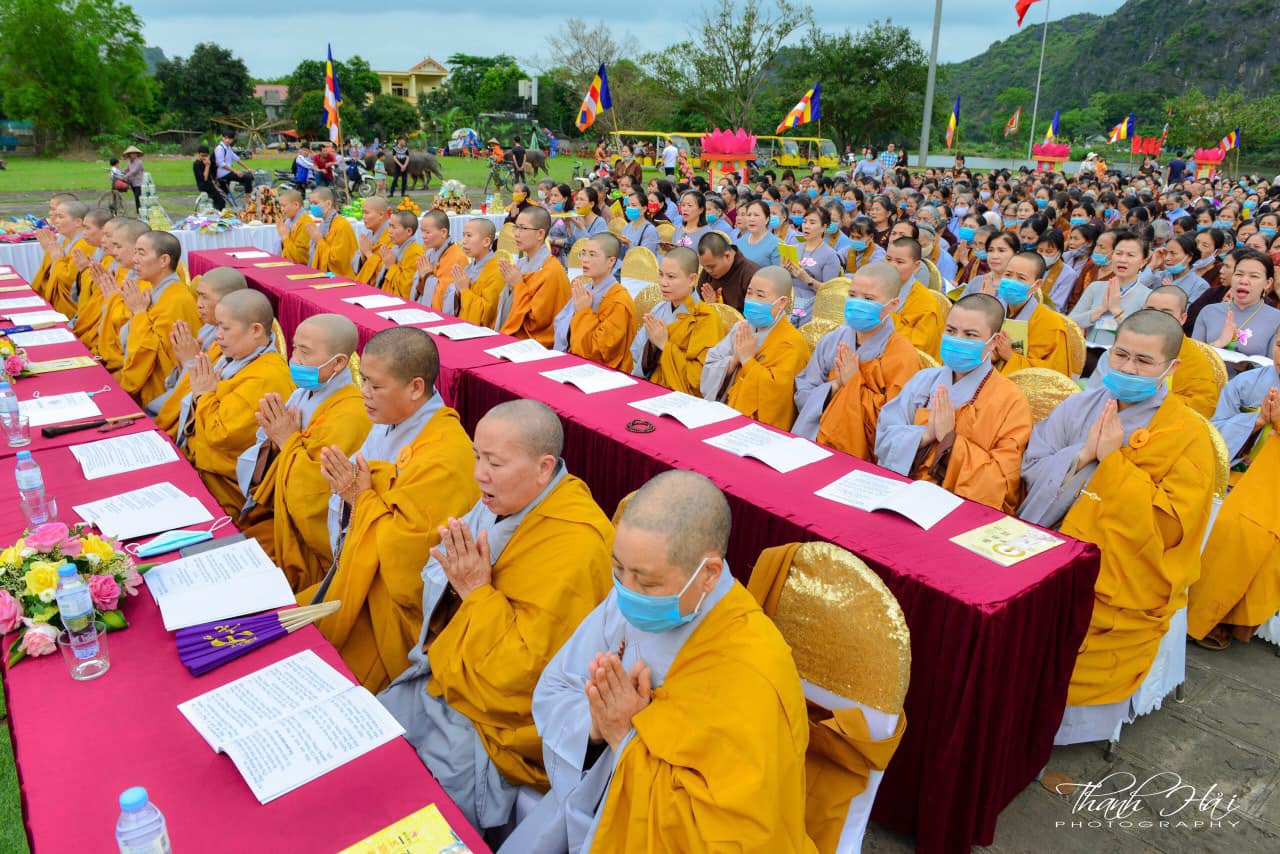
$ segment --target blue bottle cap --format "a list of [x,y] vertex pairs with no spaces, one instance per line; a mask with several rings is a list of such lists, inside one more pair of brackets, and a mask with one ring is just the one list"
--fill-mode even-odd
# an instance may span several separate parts
[[11,386],[9,382],[5,381],[0,381],[0,390],[10,390]]
[[30,450],[21,450],[16,454],[16,459],[20,461],[32,459]]
[[127,789],[119,795],[119,804],[122,810],[126,812],[132,812],[140,810],[146,807],[149,802],[148,793],[144,787],[137,786]]
[[58,573],[59,577],[65,577],[75,575],[77,574],[77,568],[73,563],[65,562],[58,568]]

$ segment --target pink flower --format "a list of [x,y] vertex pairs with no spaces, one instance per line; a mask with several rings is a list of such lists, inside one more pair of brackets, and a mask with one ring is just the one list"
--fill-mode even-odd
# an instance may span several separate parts
[[24,542],[25,546],[33,549],[37,552],[49,552],[69,537],[69,530],[66,524],[55,522],[41,525],[37,527],[29,534],[25,538]]
[[35,657],[51,654],[56,648],[57,629],[46,623],[35,623],[26,617],[22,621],[27,627],[20,645],[20,650],[28,656]]
[[116,610],[121,592],[120,586],[112,575],[94,575],[89,577],[88,584],[93,602],[96,608],[103,611]]
[[8,591],[0,590],[0,635],[5,635],[17,629],[22,622],[23,610],[20,602],[11,595]]
[[1243,329],[1239,329],[1236,336],[1241,346],[1247,345],[1254,331],[1248,327]]
[[130,565],[126,571],[123,581],[124,591],[127,595],[132,597],[137,595],[137,591],[143,584],[143,579],[134,566]]
[[66,539],[59,544],[59,548],[64,557],[71,558],[79,557],[82,553],[83,549],[83,544],[79,537],[71,536]]
[[27,364],[26,359],[22,356],[14,354],[6,358],[5,363],[5,371],[11,376],[17,376],[26,368]]

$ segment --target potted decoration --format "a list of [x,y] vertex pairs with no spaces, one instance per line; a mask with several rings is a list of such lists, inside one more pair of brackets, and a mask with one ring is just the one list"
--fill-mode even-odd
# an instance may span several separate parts
[[16,346],[11,339],[6,336],[0,335],[0,381],[12,382],[26,371],[29,363],[25,350]]
[[738,172],[744,182],[748,180],[748,164],[756,160],[755,150],[756,137],[741,129],[734,131],[724,131],[717,128],[702,138],[701,161],[707,165],[709,181],[714,185],[717,171],[721,173]]
[[1036,172],[1056,172],[1061,165],[1069,160],[1071,145],[1061,143],[1042,143],[1033,145],[1033,158],[1037,164]]

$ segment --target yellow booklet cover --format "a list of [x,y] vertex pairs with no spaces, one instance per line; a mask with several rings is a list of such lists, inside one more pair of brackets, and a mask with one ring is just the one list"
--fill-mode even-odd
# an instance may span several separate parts
[[[24,291],[32,291],[32,288],[28,285],[14,285],[12,286],[8,286],[0,287],[0,293],[6,293]],[[15,274],[13,275],[0,275],[0,280],[15,279],[20,278]]]
[[1013,349],[1020,354],[1026,355],[1028,351],[1029,329],[1029,322],[1011,319],[1006,319],[1003,324],[1003,330],[1010,339]]
[[263,262],[253,264],[254,268],[274,268],[290,266],[295,266],[294,262],[290,261],[273,261],[269,262]]
[[339,288],[352,286],[356,283],[348,282],[335,282],[331,283],[324,283],[309,286],[313,289],[321,290]]
[[799,264],[799,255],[797,247],[792,244],[784,242],[779,242],[778,248],[780,259],[784,263],[788,261]]
[[298,274],[292,274],[287,276],[287,279],[293,281],[303,280],[319,278],[328,278],[332,274],[316,271],[318,272],[313,272]]
[[951,538],[951,542],[1003,566],[1008,567],[1062,544],[1064,540],[1026,524],[1013,517],[1005,517],[997,521],[968,531]]
[[31,374],[41,374],[93,366],[99,363],[90,356],[75,356],[61,359],[29,363],[25,372]]
[[453,831],[435,804],[431,804],[345,849],[339,854],[467,854],[470,850]]

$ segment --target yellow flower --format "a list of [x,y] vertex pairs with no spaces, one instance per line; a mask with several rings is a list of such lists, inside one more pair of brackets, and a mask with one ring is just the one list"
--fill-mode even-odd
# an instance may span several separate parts
[[22,559],[23,540],[20,540],[12,546],[0,552],[0,565],[12,567],[17,567],[21,565]]
[[26,595],[38,596],[45,591],[56,589],[58,581],[57,569],[60,564],[48,561],[33,561],[25,577],[26,585]]
[[93,555],[98,557],[101,562],[109,561],[115,554],[115,550],[112,545],[96,535],[87,535],[82,538],[82,547],[84,555]]

